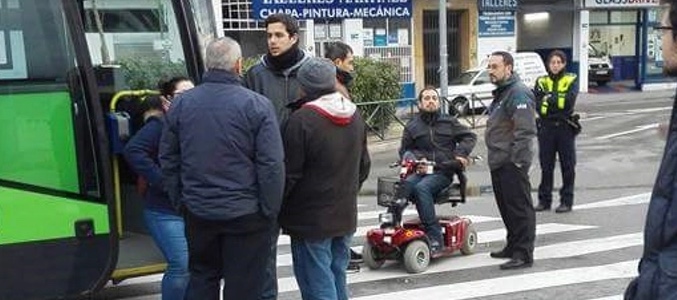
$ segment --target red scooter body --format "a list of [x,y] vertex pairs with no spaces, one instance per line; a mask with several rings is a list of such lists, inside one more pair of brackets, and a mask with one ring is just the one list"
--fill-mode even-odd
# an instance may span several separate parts
[[[379,228],[368,231],[366,241],[363,248],[363,257],[366,265],[373,270],[379,268],[388,260],[397,260],[402,261],[406,270],[411,273],[418,273],[426,270],[431,258],[453,255],[458,250],[465,255],[473,253],[477,240],[477,234],[469,219],[456,216],[439,216],[438,219],[443,231],[444,244],[442,250],[434,254],[430,252],[429,242],[422,224],[418,218],[402,221],[402,211],[409,203],[408,199],[397,198],[397,190],[408,175],[412,174],[421,163],[431,164],[430,162],[422,161],[405,161],[401,165],[401,170],[399,178],[379,178],[378,191],[378,205],[388,207],[388,212],[379,217],[382,224]],[[454,205],[465,201],[465,178],[459,178],[460,184],[454,184],[439,194],[436,200],[437,204],[450,202]]]

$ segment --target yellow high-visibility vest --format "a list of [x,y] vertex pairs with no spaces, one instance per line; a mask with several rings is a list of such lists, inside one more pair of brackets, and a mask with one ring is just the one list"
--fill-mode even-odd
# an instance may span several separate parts
[[[560,78],[558,82],[557,93],[557,109],[564,109],[566,99],[566,95],[569,90],[577,77],[575,74],[570,73],[566,73]],[[546,92],[554,92],[554,81],[548,76],[542,76],[537,79],[537,83],[542,90]],[[540,112],[542,116],[546,116],[548,109],[548,101],[542,101]]]

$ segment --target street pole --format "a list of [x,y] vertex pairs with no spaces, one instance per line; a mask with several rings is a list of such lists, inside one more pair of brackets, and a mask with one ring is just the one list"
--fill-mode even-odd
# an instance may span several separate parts
[[449,113],[449,104],[446,100],[447,100],[448,88],[448,63],[447,30],[447,13],[446,0],[439,0],[439,35],[440,57],[439,75],[440,81],[440,98],[445,100],[445,101],[442,106],[444,108],[443,113]]

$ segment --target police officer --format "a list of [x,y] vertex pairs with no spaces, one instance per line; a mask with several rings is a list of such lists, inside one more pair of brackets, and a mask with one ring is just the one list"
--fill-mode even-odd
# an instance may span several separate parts
[[560,190],[560,204],[555,211],[559,213],[571,212],[573,202],[576,157],[575,150],[575,137],[577,132],[573,125],[578,123],[572,119],[578,88],[576,75],[564,72],[567,62],[565,53],[559,50],[554,50],[547,57],[548,75],[539,77],[536,82],[534,92],[537,102],[539,155],[541,170],[541,181],[538,191],[539,204],[535,207],[535,211],[543,211],[551,209],[555,158],[556,153],[559,158],[563,184]]

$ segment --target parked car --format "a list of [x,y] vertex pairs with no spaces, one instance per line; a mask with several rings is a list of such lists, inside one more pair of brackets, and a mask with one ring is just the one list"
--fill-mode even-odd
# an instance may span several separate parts
[[599,86],[603,86],[607,84],[612,79],[613,71],[613,66],[608,55],[600,51],[591,44],[588,44],[588,72],[589,82],[595,82]]
[[[451,80],[448,87],[447,99],[450,99],[449,113],[454,114],[465,115],[471,112],[481,111],[487,108],[493,99],[492,92],[496,87],[490,80],[487,68],[487,58],[480,63],[478,67],[465,71],[459,76]],[[514,63],[514,70],[519,76],[522,81],[530,88],[534,87],[537,78],[548,74],[540,56],[534,52],[519,52],[513,53]]]

